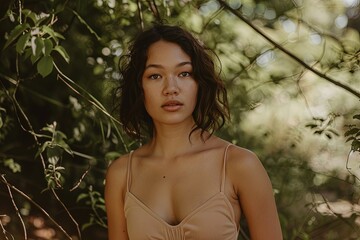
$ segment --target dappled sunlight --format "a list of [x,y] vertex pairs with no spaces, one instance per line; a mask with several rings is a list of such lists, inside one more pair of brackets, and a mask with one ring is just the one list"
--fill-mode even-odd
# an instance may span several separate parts
[[360,225],[360,205],[358,204],[353,204],[348,201],[339,199],[341,200],[339,200],[332,202],[328,202],[330,201],[324,202],[316,203],[317,207],[313,209],[316,211],[324,215],[330,215],[334,216],[339,215],[344,218],[349,218],[354,215],[357,216],[355,221],[359,227]]
[[[103,196],[105,172],[110,162],[142,144],[126,137],[118,119],[118,109],[114,109],[119,96],[113,97],[113,89],[119,86],[123,77],[119,70],[119,63],[128,50],[130,40],[138,33],[160,19],[165,23],[182,26],[193,33],[203,43],[218,55],[215,64],[221,66],[221,75],[227,88],[232,119],[221,131],[214,133],[236,144],[254,151],[259,157],[271,178],[285,239],[307,239],[346,240],[360,238],[360,232],[353,233],[355,228],[360,230],[360,150],[357,146],[359,138],[360,62],[360,0],[348,0],[228,1],[211,0],[207,1],[131,1],[100,0],[90,1],[52,1],[41,0],[37,1],[13,1],[2,9],[0,78],[0,173],[4,177],[0,185],[0,221],[5,233],[15,239],[24,239],[24,227],[30,239],[44,240],[51,239],[107,239],[105,206]],[[345,132],[352,128],[356,130],[344,137]],[[57,122],[56,129],[49,124]]]
[[57,239],[59,238],[55,238],[56,233],[54,229],[50,228],[43,228],[35,230],[34,229],[34,233],[33,231],[34,236],[39,238],[48,240],[53,239]]

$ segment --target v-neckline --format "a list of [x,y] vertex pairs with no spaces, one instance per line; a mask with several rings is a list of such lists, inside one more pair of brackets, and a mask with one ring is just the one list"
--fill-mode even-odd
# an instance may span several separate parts
[[216,193],[209,198],[198,206],[192,210],[178,223],[174,225],[170,224],[161,217],[143,202],[136,196],[128,190],[125,194],[135,200],[139,205],[143,207],[143,209],[147,212],[153,217],[168,227],[173,228],[177,228],[181,226],[186,223],[186,221],[196,213],[199,211],[219,195],[220,195],[220,197],[224,198],[228,205],[230,203],[228,199],[224,194],[224,193],[220,191]]

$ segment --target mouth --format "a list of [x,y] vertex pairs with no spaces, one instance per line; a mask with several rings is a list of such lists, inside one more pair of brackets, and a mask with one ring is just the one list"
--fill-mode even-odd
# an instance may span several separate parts
[[183,105],[181,102],[177,101],[170,101],[166,102],[161,106],[164,110],[169,111],[176,111],[180,109]]

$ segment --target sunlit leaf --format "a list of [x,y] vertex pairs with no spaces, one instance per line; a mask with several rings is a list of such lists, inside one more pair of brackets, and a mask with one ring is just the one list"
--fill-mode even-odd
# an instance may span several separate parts
[[70,60],[70,58],[66,51],[63,47],[58,45],[59,46],[55,46],[54,50],[58,52],[63,58],[68,64]]
[[12,170],[13,173],[21,172],[21,165],[20,165],[13,160],[15,159],[10,158],[9,159],[5,159],[4,162],[4,166],[10,168],[8,169]]
[[37,21],[37,17],[35,13],[28,9],[23,9],[22,12],[25,17],[26,18],[27,18],[31,19],[34,25],[35,25]]
[[43,33],[48,35],[54,40],[57,45],[60,37],[61,40],[65,38],[60,34],[56,32],[50,27],[46,25],[43,25],[41,29]]

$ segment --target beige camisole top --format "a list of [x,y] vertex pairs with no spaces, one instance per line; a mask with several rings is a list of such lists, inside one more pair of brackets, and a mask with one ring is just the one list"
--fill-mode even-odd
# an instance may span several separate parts
[[220,191],[211,197],[191,212],[177,225],[170,225],[160,217],[130,192],[129,185],[131,178],[130,164],[131,165],[132,152],[130,153],[129,158],[127,172],[127,190],[124,201],[124,209],[127,225],[128,236],[130,240],[236,240],[238,236],[239,231],[233,208],[230,202],[224,193],[225,179],[225,166],[229,144],[225,150],[222,171],[222,180],[220,186]]

